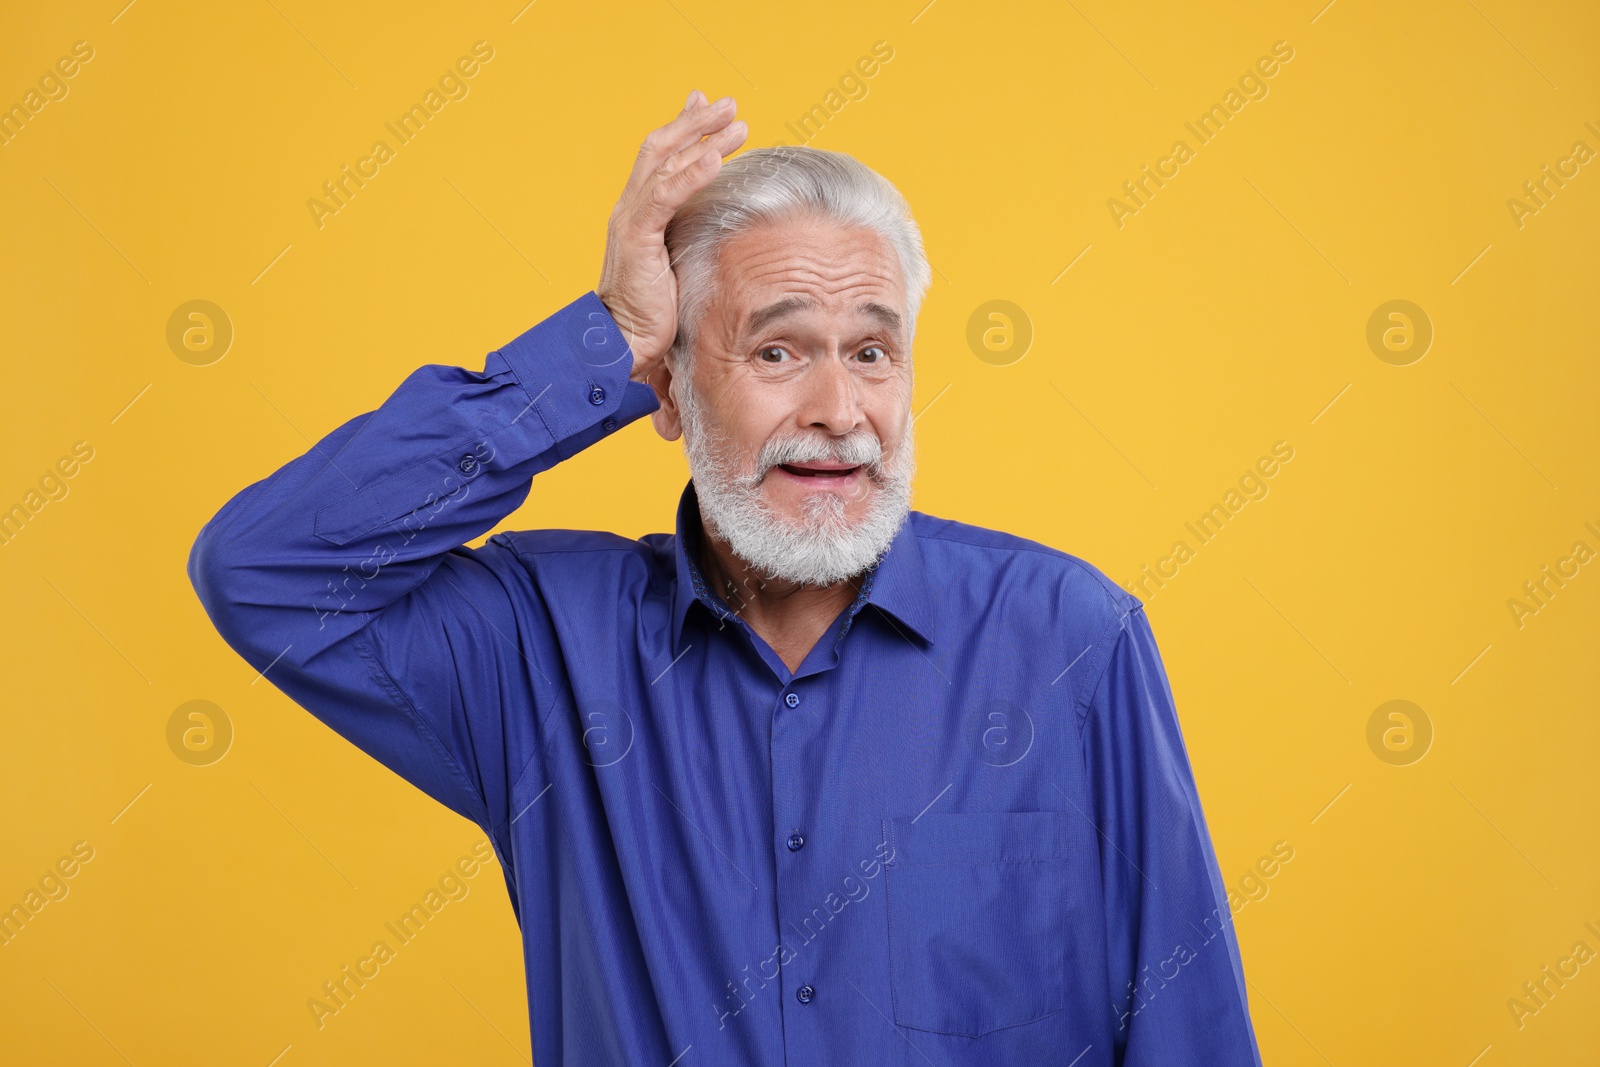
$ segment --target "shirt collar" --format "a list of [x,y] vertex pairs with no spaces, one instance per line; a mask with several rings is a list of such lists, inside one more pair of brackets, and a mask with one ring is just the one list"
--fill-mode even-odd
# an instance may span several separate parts
[[[868,602],[891,617],[891,624],[904,635],[914,634],[925,642],[932,642],[934,612],[933,593],[926,576],[920,545],[913,527],[912,516],[908,515],[886,552],[864,577],[858,596],[848,610],[847,631],[855,616]],[[692,480],[685,485],[677,510],[675,547],[676,577],[672,600],[673,644],[674,656],[680,653],[685,620],[697,601],[719,619],[733,616],[729,606],[711,590],[698,564],[703,532],[698,501]]]

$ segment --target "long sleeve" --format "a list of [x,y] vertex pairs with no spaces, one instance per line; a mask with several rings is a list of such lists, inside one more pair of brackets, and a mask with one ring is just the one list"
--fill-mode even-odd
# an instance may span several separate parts
[[278,471],[238,493],[200,530],[187,569],[202,604],[225,641],[272,683],[343,736],[434,798],[493,833],[507,825],[510,788],[529,761],[536,732],[526,726],[554,697],[546,671],[527,656],[512,608],[521,575],[511,549],[492,541],[478,550],[462,547],[525,502],[531,478],[659,406],[653,389],[630,380],[633,354],[599,298],[591,291],[485,358],[483,371],[431,364],[414,371],[378,409],[350,420]]
[[1136,605],[1127,615],[1089,707],[1083,738],[1096,824],[1100,829],[1111,1004],[1115,1013],[1116,1063],[1129,1067],[1259,1067],[1260,1059],[1249,1015],[1243,972],[1230,910],[1189,763],[1166,674],[1144,609]]

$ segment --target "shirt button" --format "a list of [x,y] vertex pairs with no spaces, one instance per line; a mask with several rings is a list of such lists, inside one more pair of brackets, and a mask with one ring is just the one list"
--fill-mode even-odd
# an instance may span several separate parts
[[785,696],[785,702],[790,708],[794,708],[798,706],[800,702],[800,697],[797,693],[791,692]]
[[803,846],[805,842],[803,835],[796,833],[790,836],[787,841],[787,847],[792,851],[799,851]]
[[463,473],[471,475],[477,468],[478,462],[475,456],[468,454],[462,457],[458,462],[457,467]]
[[589,402],[594,405],[600,405],[604,403],[606,394],[603,388],[599,386],[594,386],[590,391],[588,395]]
[[609,433],[616,430],[618,424],[616,419],[607,417],[602,423],[602,427],[605,432]]
[[796,991],[797,999],[803,1004],[808,1004],[813,1000],[815,993],[813,986],[807,984],[802,986]]

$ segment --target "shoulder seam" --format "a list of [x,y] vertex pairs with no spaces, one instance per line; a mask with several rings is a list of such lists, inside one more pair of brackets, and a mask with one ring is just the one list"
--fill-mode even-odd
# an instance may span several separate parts
[[1063,550],[1058,549],[1035,542],[1029,543],[1027,539],[997,531],[990,531],[1008,537],[1014,537],[1023,544],[1012,546],[986,545],[974,540],[947,536],[932,532],[915,534],[919,539],[940,540],[986,550],[1027,552],[1031,553],[1058,557],[1076,562],[1082,562]]
[[[1101,589],[1108,607],[1119,613],[1119,618],[1132,609],[1123,610],[1130,600],[1140,608],[1144,605],[1138,599],[1121,587],[1102,571],[1087,561],[1069,552],[1034,542],[1013,546],[985,545],[971,540],[944,536],[934,533],[918,533],[918,539],[946,541],[988,551],[1021,552],[1052,557],[1072,566],[1092,580]],[[1106,582],[1116,589],[1115,593],[1106,587]],[[1009,538],[1018,536],[1006,534]],[[1018,537],[1021,542],[1028,540]]]
[[[1109,665],[1109,660],[1117,645],[1124,639],[1127,628],[1127,621],[1134,613],[1144,611],[1143,605],[1134,598],[1134,606],[1110,619],[1094,643],[1096,651],[1093,669],[1083,689],[1075,699],[1075,703],[1080,709],[1078,716],[1080,731],[1087,720],[1094,697]],[[1117,632],[1115,639],[1109,639],[1114,627]]]
[[986,545],[970,539],[946,536],[933,532],[916,534],[919,539],[939,540],[985,550],[997,551],[1024,552],[1037,555],[1044,555],[1057,558],[1076,567],[1098,581],[1099,577],[1104,576],[1109,583],[1111,579],[1087,561],[1067,551],[1000,531],[989,531],[1003,536],[1013,538],[1022,543],[1008,546]]

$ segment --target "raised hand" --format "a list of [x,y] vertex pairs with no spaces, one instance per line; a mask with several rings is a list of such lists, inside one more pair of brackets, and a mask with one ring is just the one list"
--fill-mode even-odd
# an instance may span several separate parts
[[626,186],[609,220],[603,270],[596,292],[622,330],[634,355],[631,379],[645,383],[657,371],[677,332],[678,289],[665,242],[665,229],[678,208],[716,176],[723,158],[744,143],[748,130],[744,121],[733,121],[737,106],[730,96],[708,104],[703,93],[695,89],[677,118],[647,135]]

